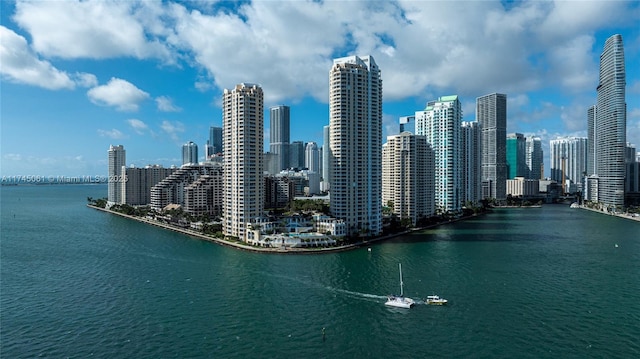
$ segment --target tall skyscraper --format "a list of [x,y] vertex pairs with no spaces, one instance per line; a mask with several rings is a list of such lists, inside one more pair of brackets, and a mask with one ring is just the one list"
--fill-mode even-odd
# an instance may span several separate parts
[[126,164],[126,151],[122,145],[115,146],[111,144],[108,153],[108,193],[107,200],[109,205],[118,204],[123,203],[122,184],[125,181],[122,169]]
[[522,133],[518,133],[507,134],[506,145],[507,171],[507,179],[513,179],[516,177],[527,177],[526,152],[526,139]]
[[182,146],[182,163],[183,165],[188,164],[197,164],[198,162],[198,149],[197,144],[191,141],[188,142]]
[[527,171],[528,175],[524,177],[528,179],[534,179],[538,180],[543,179],[543,153],[541,141],[540,137],[531,136],[526,137],[526,157]]
[[332,156],[331,167],[331,185],[330,208],[333,216],[344,220],[347,228],[347,234],[376,235],[380,234],[382,229],[381,198],[382,86],[380,70],[371,56],[352,56],[335,59],[329,74],[330,150]]
[[385,206],[391,206],[392,212],[402,219],[410,219],[413,226],[417,221],[423,218],[431,217],[435,211],[435,177],[434,173],[435,167],[434,154],[425,136],[417,136],[407,131],[397,135],[388,136],[382,150],[382,201]]
[[565,137],[555,139],[550,141],[550,157],[551,161],[550,165],[551,179],[556,181],[564,186],[564,191],[570,193],[580,189],[586,171],[587,161],[587,139],[576,137]]
[[506,181],[507,177],[506,148],[507,108],[507,95],[503,94],[494,93],[477,98],[476,103],[476,116],[482,130],[481,140],[482,142],[482,168],[483,198],[494,198],[498,200],[502,200],[506,199]]
[[463,206],[469,202],[473,205],[477,205],[481,198],[482,183],[481,182],[481,132],[478,122],[462,122],[461,130],[462,144],[462,190],[461,199]]
[[305,166],[309,171],[314,172],[320,174],[321,163],[320,162],[320,150],[315,142],[310,142],[306,144],[305,153]]
[[595,116],[594,131],[595,135],[594,142],[595,165],[594,172],[598,178],[598,201],[605,206],[614,207],[624,207],[624,194],[625,168],[624,161],[626,141],[626,109],[625,94],[626,76],[624,58],[623,40],[621,35],[617,34],[608,38],[605,43],[604,49],[600,57],[600,68],[599,83],[597,87],[597,107]]
[[427,140],[431,145],[435,155],[435,198],[436,212],[456,212],[461,210],[462,204],[462,139],[461,135],[462,117],[462,107],[457,95],[443,96],[434,101],[429,101],[424,111],[415,112],[416,126],[416,134],[426,136]]
[[224,180],[223,225],[223,232],[226,236],[230,236],[245,240],[245,231],[246,223],[263,215],[264,197],[263,155],[264,137],[263,91],[259,85],[243,83],[237,85],[233,90],[225,89],[223,96],[223,136],[224,160],[223,174]]
[[207,159],[214,155],[219,154],[223,152],[222,145],[222,127],[216,127],[210,126],[209,137],[207,141],[205,150],[206,150],[205,155]]
[[286,169],[290,167],[290,151],[289,147],[290,143],[290,106],[279,105],[270,108],[270,152],[276,155],[276,164],[277,172]]

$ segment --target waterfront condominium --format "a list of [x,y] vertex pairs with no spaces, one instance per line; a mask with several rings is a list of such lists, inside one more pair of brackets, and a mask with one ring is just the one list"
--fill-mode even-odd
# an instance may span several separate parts
[[435,156],[435,199],[436,213],[457,212],[461,210],[462,204],[462,138],[461,134],[462,122],[462,113],[461,104],[457,95],[439,97],[438,100],[428,102],[425,110],[415,112],[415,126],[417,135],[426,136],[427,140],[431,145]]
[[345,221],[348,235],[379,235],[382,227],[381,204],[382,90],[381,73],[372,56],[351,56],[335,59],[329,74],[330,145],[331,161],[331,184],[330,207],[333,216]]
[[191,141],[189,141],[182,146],[182,163],[183,165],[188,164],[197,164],[198,162],[198,145]]
[[434,174],[435,166],[433,151],[425,136],[417,136],[407,131],[396,135],[388,136],[382,150],[382,201],[384,206],[388,206],[401,220],[410,220],[413,226],[421,219],[431,217],[435,211],[435,178]]
[[551,179],[563,184],[564,192],[573,193],[579,190],[586,172],[587,158],[587,138],[571,137],[564,137],[555,139],[550,141],[550,162]]
[[110,145],[108,152],[108,195],[107,197],[108,205],[119,204],[123,203],[122,184],[124,180],[124,176],[122,169],[126,164],[126,152],[123,145],[113,146],[115,145]]
[[246,223],[262,216],[264,203],[263,150],[264,135],[263,92],[259,85],[243,83],[230,90],[225,88],[223,96],[223,146],[224,150],[223,171],[223,235],[239,238],[243,241]]
[[617,34],[607,38],[600,60],[599,83],[597,87],[597,104],[593,115],[593,123],[588,125],[593,127],[588,130],[593,137],[593,147],[590,155],[593,155],[593,174],[597,179],[597,193],[598,202],[607,207],[624,207],[625,166],[624,157],[626,142],[626,109],[625,94],[626,76],[624,58],[623,40],[621,35]]
[[290,157],[289,151],[290,139],[290,106],[279,105],[270,108],[270,152],[275,155],[275,167],[276,173],[289,167]]
[[524,135],[520,133],[512,133],[507,135],[506,144],[507,174],[507,179],[513,179],[516,177],[527,177],[526,152],[526,139]]
[[539,180],[543,179],[544,175],[543,166],[543,153],[541,141],[539,137],[532,136],[528,136],[526,139],[526,162],[527,170],[525,178],[530,179]]
[[481,199],[481,192],[482,188],[481,183],[481,132],[477,121],[469,122],[463,121],[461,126],[462,148],[462,188],[461,201],[463,205],[471,204],[476,206]]
[[477,98],[476,103],[476,117],[481,127],[482,155],[482,174],[483,198],[494,198],[498,200],[502,200],[506,199],[506,181],[507,177],[506,146],[507,108],[507,94],[502,94],[494,93]]

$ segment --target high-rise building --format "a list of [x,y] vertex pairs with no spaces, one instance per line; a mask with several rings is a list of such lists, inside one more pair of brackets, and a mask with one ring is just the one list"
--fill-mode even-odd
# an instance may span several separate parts
[[209,133],[209,138],[207,141],[205,151],[206,149],[206,159],[208,159],[215,155],[223,153],[222,144],[222,127],[215,127],[211,126]]
[[345,220],[348,235],[377,235],[381,233],[382,225],[381,200],[382,97],[382,86],[381,73],[372,56],[335,58],[329,74],[330,83],[329,90],[330,127],[331,183],[330,209],[334,217]]
[[264,136],[263,91],[259,85],[243,83],[237,85],[233,90],[225,89],[223,96],[223,137],[224,159],[223,174],[224,182],[223,223],[223,233],[227,236],[231,236],[244,240],[246,223],[250,222],[263,215],[264,198],[264,167],[263,158]]
[[174,168],[165,168],[160,165],[150,165],[141,168],[137,167],[129,167],[123,166],[122,172],[127,180],[122,183],[122,203],[130,205],[147,205],[151,203],[151,188],[170,175],[178,169]]
[[300,169],[305,167],[305,145],[303,141],[294,141],[289,144],[289,164],[287,168],[296,168]]
[[594,146],[595,164],[594,172],[598,178],[598,200],[602,205],[610,207],[624,207],[625,167],[624,163],[626,140],[626,109],[625,94],[626,76],[624,58],[623,40],[621,35],[617,34],[608,38],[605,43],[604,49],[600,57],[600,66],[599,83],[597,87],[597,104],[594,127]]
[[595,175],[595,162],[596,158],[595,153],[595,119],[597,111],[597,106],[593,105],[588,109],[587,114],[587,166],[586,170],[587,172],[587,176]]
[[527,177],[526,152],[526,139],[524,135],[520,133],[507,134],[506,144],[507,174],[508,179],[513,179],[516,177]]
[[470,202],[473,205],[477,205],[481,199],[481,192],[482,188],[481,184],[481,132],[477,121],[472,122],[462,122],[461,130],[462,144],[462,190],[461,199],[463,206]]
[[494,93],[477,98],[476,103],[476,117],[481,127],[482,155],[482,166],[483,198],[494,198],[498,200],[502,200],[506,199],[506,184],[507,174],[506,151],[507,106],[507,94],[502,94]]
[[572,193],[581,189],[582,180],[586,173],[587,159],[587,138],[572,137],[556,138],[550,141],[550,174],[551,179],[562,184],[565,192]]
[[126,164],[126,151],[122,145],[115,146],[111,145],[108,151],[108,193],[107,200],[109,205],[118,204],[123,203],[122,184],[125,180],[122,169]]
[[410,219],[413,226],[421,219],[431,217],[435,211],[435,169],[434,154],[425,136],[414,135],[409,132],[403,132],[398,135],[388,136],[382,150],[382,201],[383,205],[391,207],[392,212],[402,219]]
[[543,179],[543,153],[541,141],[540,137],[531,136],[526,137],[526,156],[527,174],[524,178],[539,180]]
[[290,167],[290,151],[289,147],[290,143],[290,106],[279,105],[270,108],[270,152],[276,155],[276,164],[277,172],[286,169]]
[[321,163],[320,162],[320,156],[321,158],[320,150],[315,142],[308,142],[305,149],[305,166],[309,171],[314,172],[320,174]]
[[183,165],[188,164],[197,164],[198,162],[198,149],[197,144],[191,141],[189,141],[189,142],[183,145],[182,148],[182,163]]
[[462,138],[461,134],[462,118],[462,107],[457,95],[443,96],[434,101],[429,101],[424,111],[415,112],[416,126],[416,134],[426,136],[427,140],[431,145],[435,155],[435,200],[436,212],[456,212],[461,210],[462,204]]
[[632,162],[636,162],[636,146],[628,142],[625,148],[625,152],[624,161],[627,163]]

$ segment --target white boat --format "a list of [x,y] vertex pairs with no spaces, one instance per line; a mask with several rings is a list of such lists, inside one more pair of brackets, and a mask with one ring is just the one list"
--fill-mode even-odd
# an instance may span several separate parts
[[431,305],[443,305],[447,304],[448,301],[446,299],[442,298],[441,298],[437,295],[430,295],[425,299],[425,303]]
[[400,282],[400,295],[388,295],[388,299],[385,303],[385,305],[393,307],[404,308],[411,308],[415,303],[414,299],[408,298],[403,297],[403,284],[402,275],[401,264],[399,264]]
[[580,206],[577,202],[573,202],[570,206],[570,208],[580,208]]

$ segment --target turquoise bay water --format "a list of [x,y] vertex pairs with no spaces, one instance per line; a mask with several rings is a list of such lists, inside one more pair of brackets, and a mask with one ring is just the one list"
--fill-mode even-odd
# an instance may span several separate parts
[[[239,251],[86,208],[86,197],[105,197],[105,185],[66,185],[1,187],[0,288],[0,358],[64,357],[131,358],[185,357],[198,358],[357,358],[399,356],[409,358],[434,357],[527,358],[628,358],[640,356],[640,223],[562,206],[547,206],[537,209],[504,209],[478,218],[391,240],[365,249],[319,255],[278,255]],[[402,262],[406,295],[418,300],[434,292],[451,301],[445,308],[420,304],[408,311],[384,307],[385,295],[399,290],[397,264]]]

